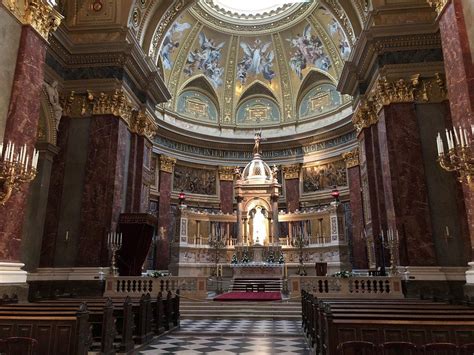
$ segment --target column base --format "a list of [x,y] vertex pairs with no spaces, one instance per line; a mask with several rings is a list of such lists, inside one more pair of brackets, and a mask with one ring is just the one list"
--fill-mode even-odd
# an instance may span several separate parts
[[0,262],[0,286],[4,284],[26,284],[27,278],[27,272],[21,269],[26,265],[22,263],[6,262]]

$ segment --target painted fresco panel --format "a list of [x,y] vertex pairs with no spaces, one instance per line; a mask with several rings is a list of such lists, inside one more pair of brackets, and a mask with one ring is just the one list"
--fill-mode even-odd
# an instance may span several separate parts
[[337,161],[321,165],[307,166],[303,168],[303,192],[310,192],[327,189],[331,189],[334,185],[341,186],[347,186],[347,181],[346,166],[343,160]]
[[216,195],[216,178],[217,170],[201,169],[177,164],[174,169],[173,190],[178,191],[182,190],[189,193],[208,195]]
[[240,40],[239,54],[237,63],[236,78],[243,85],[250,83],[255,79],[259,79],[269,83],[269,85],[276,76],[275,70],[276,66],[274,62],[275,54],[271,38],[269,36],[262,38],[244,38]]
[[208,97],[200,92],[193,90],[189,90],[184,92],[179,96],[177,106],[177,112],[187,117],[201,120],[213,122],[217,122],[218,118],[217,108],[212,100]]
[[329,111],[335,109],[340,106],[342,102],[340,94],[337,91],[334,85],[330,84],[321,84],[312,89],[307,93],[306,93],[301,102],[299,109],[299,114],[300,118],[315,116],[320,115]]
[[252,98],[246,101],[238,108],[236,116],[236,122],[239,124],[247,124],[251,125],[260,124],[265,124],[280,123],[280,112],[276,103],[269,99],[261,97],[256,98]]
[[322,24],[329,35],[334,44],[338,49],[340,55],[343,60],[347,60],[351,52],[350,44],[341,26],[334,16],[324,7],[320,6],[316,11],[316,16]]

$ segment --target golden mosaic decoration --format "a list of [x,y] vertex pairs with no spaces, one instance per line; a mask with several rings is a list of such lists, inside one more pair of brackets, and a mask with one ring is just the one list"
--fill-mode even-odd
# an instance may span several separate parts
[[283,175],[284,179],[298,179],[300,174],[301,168],[299,164],[294,164],[296,165],[284,166],[282,167]]
[[161,155],[160,158],[160,171],[171,173],[173,172],[173,169],[176,163],[176,159],[163,155]]
[[359,165],[359,149],[357,148],[342,154],[342,156],[346,163],[346,167],[349,169],[350,168],[355,167]]
[[2,0],[3,5],[24,25],[29,25],[47,41],[50,33],[56,30],[60,24],[63,16],[48,4],[40,0]]
[[428,4],[432,7],[434,8],[438,15],[439,16],[443,11],[450,1],[451,0],[427,0]]
[[147,138],[151,141],[158,132],[158,126],[151,114],[146,111],[137,112],[132,116],[130,124],[130,131],[139,135]]

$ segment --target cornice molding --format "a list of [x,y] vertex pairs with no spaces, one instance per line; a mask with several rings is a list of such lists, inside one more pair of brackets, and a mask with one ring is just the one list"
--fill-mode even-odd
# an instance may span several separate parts
[[346,167],[349,168],[347,169],[355,167],[359,165],[359,149],[357,148],[342,154],[342,156],[346,163]]
[[130,127],[130,131],[144,137],[148,138],[152,142],[158,131],[158,127],[155,120],[150,112],[146,110],[142,110],[134,113],[131,118]]
[[437,103],[447,100],[447,93],[445,80],[442,74],[438,73],[434,73],[432,77],[423,78],[418,74],[413,75],[409,78],[402,78],[396,79],[384,77],[378,78],[375,84],[369,93],[361,98],[358,105],[355,110],[352,120],[358,133],[363,129],[375,124],[378,122],[378,114],[383,107],[396,103]]
[[174,158],[163,155],[161,155],[160,158],[160,163],[159,170],[162,171],[169,173],[173,173],[173,169],[175,165],[177,160]]
[[298,179],[301,169],[301,165],[299,164],[293,164],[295,165],[283,166],[282,168],[283,176],[285,180],[294,179]]
[[61,23],[63,16],[50,5],[47,3],[40,0],[2,0],[2,4],[24,25],[29,25],[46,41],[48,41],[49,34],[55,31]]
[[233,181],[234,179],[235,167],[226,166],[222,166],[218,168],[219,180],[222,181]]

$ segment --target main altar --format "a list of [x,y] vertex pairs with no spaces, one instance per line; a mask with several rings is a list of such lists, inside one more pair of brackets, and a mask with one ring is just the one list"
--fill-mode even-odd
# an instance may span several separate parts
[[344,214],[341,205],[336,201],[326,206],[288,212],[279,209],[281,185],[278,180],[278,170],[276,166],[271,167],[262,160],[261,137],[257,132],[253,152],[253,158],[243,169],[236,167],[234,171],[234,196],[236,208],[232,214],[188,207],[184,204],[179,205],[175,239],[172,247],[170,271],[173,275],[190,277],[209,276],[220,276],[238,278],[285,278],[293,274],[316,275],[315,263],[326,263],[328,275],[336,272],[350,269],[348,246],[344,231]]

